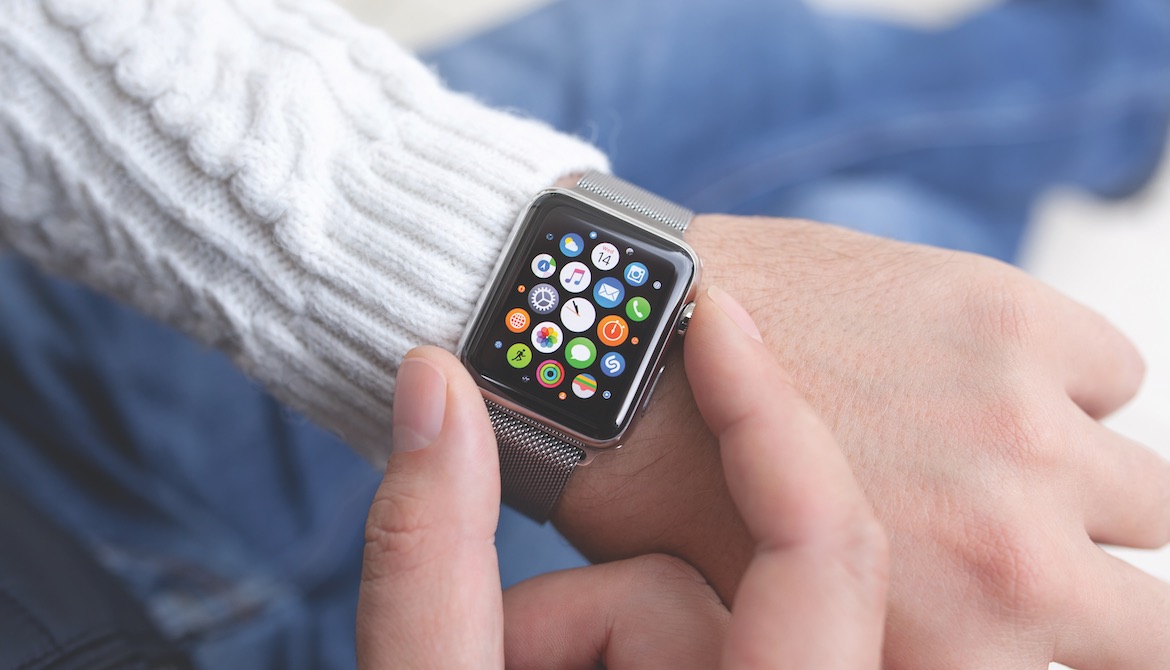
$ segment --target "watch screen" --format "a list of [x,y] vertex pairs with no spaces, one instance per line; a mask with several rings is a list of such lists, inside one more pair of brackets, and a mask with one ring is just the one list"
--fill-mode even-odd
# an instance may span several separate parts
[[691,258],[676,245],[567,196],[555,194],[545,196],[533,207],[471,340],[467,349],[470,364],[494,392],[567,428],[597,440],[614,440],[636,407],[631,406],[653,370],[648,369],[671,327],[695,269]]

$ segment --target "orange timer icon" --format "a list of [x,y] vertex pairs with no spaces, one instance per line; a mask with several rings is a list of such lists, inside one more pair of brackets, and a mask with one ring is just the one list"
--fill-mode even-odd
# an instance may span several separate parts
[[618,346],[625,341],[629,331],[627,322],[619,316],[611,315],[602,319],[599,323],[597,330],[599,339],[605,344],[612,347]]

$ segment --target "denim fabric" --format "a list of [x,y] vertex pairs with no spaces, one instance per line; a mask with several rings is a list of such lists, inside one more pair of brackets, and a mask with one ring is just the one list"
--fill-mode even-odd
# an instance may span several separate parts
[[[700,210],[799,216],[844,223],[870,232],[1012,258],[1031,205],[1044,190],[1060,183],[1115,197],[1138,189],[1157,163],[1170,106],[1170,6],[1163,0],[1032,0],[1007,3],[946,32],[925,32],[813,13],[796,1],[566,0],[430,57],[448,82],[496,105],[515,108],[595,140],[611,154],[617,173]],[[237,372],[222,356],[87,290],[42,275],[20,260],[0,260],[0,477],[79,537],[148,607],[160,625],[209,669],[353,667],[353,622],[365,511],[380,476],[333,438],[286,410]],[[553,531],[505,511],[498,536],[503,582],[582,561]]]
[[676,0],[569,0],[432,57],[449,86],[470,91],[492,105],[520,109],[590,139],[607,151],[617,174],[700,211],[797,216],[838,223],[877,234],[1012,259],[1036,196],[1055,185],[1078,186],[1105,196],[1121,196],[1141,187],[1161,155],[1170,101],[1170,8],[1164,0],[1021,0],[990,10],[948,31],[927,32],[813,12],[801,3],[766,0],[680,3]]
[[[24,262],[9,257],[0,268],[0,478],[78,536],[147,606],[160,628],[192,649],[201,667],[229,669],[351,667],[354,611],[365,513],[379,476],[341,443],[280,406],[232,367],[226,358],[86,289],[41,275]],[[1,545],[21,538],[0,538]]]
[[65,670],[69,668],[113,670],[187,670],[190,666],[159,634],[140,606],[110,574],[99,566],[73,536],[64,532],[31,505],[0,484],[0,535],[20,539],[6,544],[0,558],[0,670]]

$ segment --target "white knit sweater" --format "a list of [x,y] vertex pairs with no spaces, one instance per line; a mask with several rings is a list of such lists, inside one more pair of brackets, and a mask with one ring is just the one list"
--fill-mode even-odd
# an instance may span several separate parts
[[568,173],[607,166],[595,148],[534,122],[497,112],[444,89],[431,72],[380,33],[360,25],[326,0],[0,0],[0,245],[14,248],[49,269],[103,290],[225,352],[278,397],[339,434],[374,462],[388,453],[394,380],[397,364],[408,348],[425,342],[453,349],[516,216],[530,195]]

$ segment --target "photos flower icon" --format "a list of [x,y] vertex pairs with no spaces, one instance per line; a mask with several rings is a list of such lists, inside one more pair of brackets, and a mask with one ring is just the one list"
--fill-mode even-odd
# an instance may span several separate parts
[[532,341],[533,345],[539,352],[546,353],[550,353],[556,351],[561,345],[563,338],[563,332],[559,326],[552,322],[543,322],[534,328],[532,334]]

